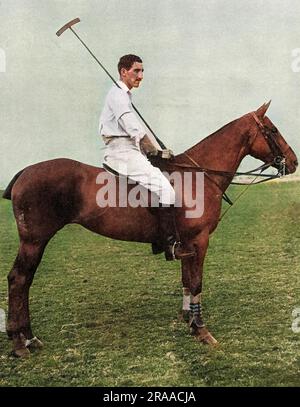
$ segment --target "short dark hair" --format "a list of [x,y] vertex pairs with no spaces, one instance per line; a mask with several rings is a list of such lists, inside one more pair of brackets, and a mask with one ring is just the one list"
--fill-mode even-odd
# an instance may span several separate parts
[[138,56],[132,54],[128,54],[121,57],[118,64],[118,68],[119,74],[121,73],[121,69],[124,68],[127,70],[129,70],[135,62],[143,63],[141,62],[143,62],[141,58]]

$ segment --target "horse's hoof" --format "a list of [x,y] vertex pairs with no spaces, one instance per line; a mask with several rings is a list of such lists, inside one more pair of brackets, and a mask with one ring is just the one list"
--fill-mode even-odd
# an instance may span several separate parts
[[190,311],[188,310],[181,310],[178,315],[178,319],[179,321],[188,323],[189,321],[190,315]]
[[205,327],[201,327],[203,328],[198,328],[195,334],[196,339],[204,344],[212,346],[217,346],[218,342],[210,333]]
[[42,349],[44,345],[43,344],[43,343],[39,338],[35,337],[29,340],[26,340],[26,348],[27,348],[33,351],[35,350]]
[[29,349],[25,348],[21,348],[19,349],[14,349],[11,354],[12,354],[12,356],[19,358],[26,358],[30,356],[30,352]]

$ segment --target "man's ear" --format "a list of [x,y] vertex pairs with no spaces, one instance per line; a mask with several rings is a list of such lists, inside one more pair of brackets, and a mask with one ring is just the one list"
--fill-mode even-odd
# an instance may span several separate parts
[[271,101],[271,100],[267,103],[265,103],[257,109],[256,113],[258,117],[262,119],[266,113],[270,105]]
[[121,67],[120,76],[122,77],[126,74],[127,70],[123,67],[122,69]]

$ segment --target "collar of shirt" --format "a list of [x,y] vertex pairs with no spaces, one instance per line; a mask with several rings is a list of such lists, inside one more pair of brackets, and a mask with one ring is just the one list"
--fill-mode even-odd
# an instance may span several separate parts
[[117,80],[117,85],[122,89],[127,92],[130,98],[132,97],[132,94],[129,89],[125,83],[119,80],[118,82]]

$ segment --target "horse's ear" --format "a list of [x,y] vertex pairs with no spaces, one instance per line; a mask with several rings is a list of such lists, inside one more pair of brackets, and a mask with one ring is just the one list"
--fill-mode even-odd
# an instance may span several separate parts
[[264,103],[262,106],[257,109],[256,113],[258,117],[263,118],[267,111],[270,105],[271,101],[271,99],[268,103]]

